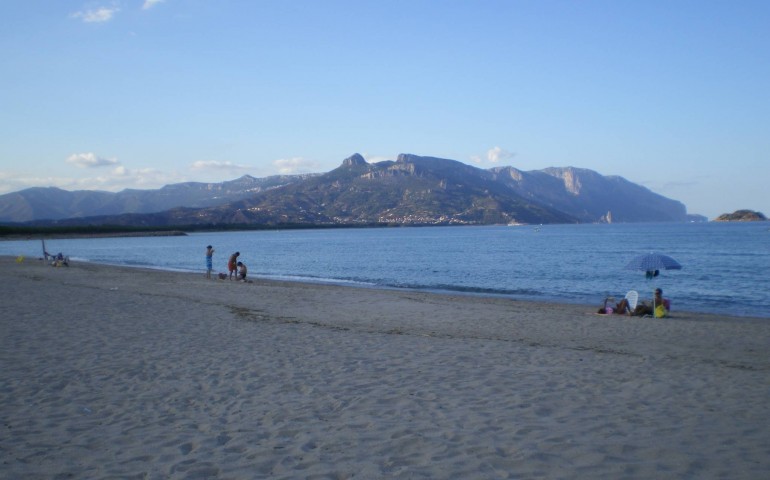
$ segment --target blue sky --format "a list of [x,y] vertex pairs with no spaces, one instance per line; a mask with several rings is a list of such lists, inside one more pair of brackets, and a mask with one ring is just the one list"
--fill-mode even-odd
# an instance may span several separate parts
[[744,207],[770,213],[770,11],[768,1],[607,1],[271,0],[118,0],[104,1],[10,0],[0,5],[0,194],[35,186],[117,191],[126,188],[152,188],[183,181],[219,182],[248,174],[259,177],[282,173],[327,172],[357,151],[370,161],[394,159],[400,152],[448,158],[485,168],[508,164],[525,171],[557,166],[574,166],[620,176],[684,203],[690,212],[712,217]]

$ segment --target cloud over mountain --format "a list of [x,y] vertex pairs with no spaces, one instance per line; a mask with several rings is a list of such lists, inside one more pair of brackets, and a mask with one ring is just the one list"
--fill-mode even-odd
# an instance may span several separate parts
[[236,164],[232,162],[228,161],[219,161],[215,160],[209,161],[204,161],[200,160],[192,163],[189,167],[193,170],[213,170],[236,171],[241,171],[249,169],[248,166]]
[[295,157],[291,158],[274,160],[273,164],[278,170],[279,173],[283,175],[287,175],[299,173],[307,173],[318,167],[316,162],[299,157]]
[[119,163],[117,159],[113,158],[107,158],[101,157],[91,152],[86,153],[71,154],[66,160],[66,162],[81,168],[94,168],[118,165]]
[[496,165],[502,162],[507,161],[513,158],[516,155],[498,146],[495,146],[487,151],[485,156],[483,157],[477,155],[470,158],[475,163],[480,165],[487,164],[492,164]]

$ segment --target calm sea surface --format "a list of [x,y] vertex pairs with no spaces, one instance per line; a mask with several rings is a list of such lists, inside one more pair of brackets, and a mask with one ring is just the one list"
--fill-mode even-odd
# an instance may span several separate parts
[[[627,290],[637,289],[642,297],[650,297],[654,288],[659,286],[672,301],[674,309],[770,318],[770,222],[748,223],[575,225],[395,228],[198,233],[183,237],[159,237],[46,240],[49,253],[62,252],[73,260],[194,272],[205,272],[205,246],[214,245],[214,272],[225,272],[227,257],[236,250],[241,252],[241,260],[248,266],[250,276],[270,278],[501,296],[513,298],[599,305],[606,295],[623,296]],[[670,255],[684,265],[681,271],[664,271],[655,280],[646,280],[643,273],[623,269],[634,256],[652,252]],[[41,240],[0,242],[0,255],[42,257]]]

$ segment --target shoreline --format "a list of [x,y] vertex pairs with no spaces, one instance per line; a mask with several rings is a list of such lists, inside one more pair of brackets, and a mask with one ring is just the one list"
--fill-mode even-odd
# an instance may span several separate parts
[[[316,233],[271,232],[255,234],[260,251],[249,251],[250,233],[232,232],[223,234],[191,233],[185,237],[168,237],[124,239],[115,238],[44,241],[50,253],[64,252],[77,260],[199,272],[203,266],[198,249],[212,243],[219,247],[214,263],[215,271],[225,271],[226,254],[242,249],[252,275],[299,281],[345,284],[347,279],[379,284],[376,288],[412,288],[450,294],[476,294],[549,302],[592,305],[598,310],[606,296],[622,297],[630,290],[637,290],[642,298],[651,299],[653,286],[661,286],[672,301],[674,312],[684,311],[770,318],[770,303],[766,296],[753,294],[754,290],[767,284],[761,274],[769,259],[757,242],[764,238],[760,229],[708,228],[697,226],[694,231],[680,226],[654,225],[649,228],[626,224],[610,226],[583,225],[555,227],[542,236],[514,233],[512,228],[469,228],[457,236],[450,234],[458,229],[401,229],[405,232],[368,230],[351,237],[342,232]],[[629,245],[648,234],[664,239],[664,246],[675,236],[690,239],[682,244],[688,255],[680,259],[686,264],[682,272],[667,273],[652,281],[645,280],[641,272],[627,271],[624,266],[630,255],[612,253],[615,241],[620,238]],[[3,255],[41,255],[40,240],[0,243]],[[736,244],[732,248],[744,252],[731,260],[729,255],[719,255],[713,258],[698,252],[711,251],[706,245],[723,236]],[[580,249],[602,251],[594,260],[580,260],[586,256],[557,240],[563,236],[590,241]],[[435,237],[444,247],[431,254],[429,242],[409,244],[411,238]],[[545,241],[550,250],[518,258],[517,249],[528,250]],[[365,247],[355,239],[359,237],[383,240],[382,249]],[[499,247],[473,248],[474,237],[487,238]],[[339,249],[338,245],[350,245],[352,256]],[[329,242],[314,243],[314,238],[329,238]],[[571,258],[574,253],[575,261],[563,262],[554,259]],[[501,255],[498,265],[492,251]],[[511,243],[510,236],[522,239]],[[292,237],[291,244],[280,241]],[[647,249],[632,247],[634,252]],[[301,250],[307,250],[307,254],[297,255]],[[324,277],[341,277],[341,281]]]
[[0,283],[6,299],[0,326],[0,421],[0,459],[8,476],[20,478],[128,476],[150,478],[521,478],[761,478],[770,467],[770,431],[765,426],[770,410],[767,386],[770,379],[770,323],[766,319],[680,313],[671,319],[595,315],[585,306],[255,279],[253,283],[208,280],[197,274],[83,263],[54,268],[36,260],[20,262],[0,256]]
[[[587,308],[590,313],[596,313],[604,299],[598,298],[595,304],[551,298],[536,299],[499,293],[468,291],[460,290],[398,287],[368,283],[354,282],[330,279],[292,278],[287,278],[283,276],[269,277],[255,275],[250,277],[250,281],[272,282],[296,284],[301,285],[305,284],[368,290],[383,290],[383,291],[424,293],[429,295],[466,297],[470,299],[497,299],[501,300],[528,303],[535,305],[556,305]],[[673,319],[683,318],[688,319],[697,317],[710,318],[729,318],[737,320],[756,321],[765,321],[770,322],[770,312],[767,317],[752,315],[714,313],[706,311],[686,310],[674,308],[668,318]],[[143,265],[131,265],[103,263],[75,259],[72,263],[105,267],[164,272],[187,275],[202,275],[202,270],[173,269]],[[16,257],[0,255],[0,260],[11,260]],[[42,257],[28,258],[26,260],[44,261]],[[212,272],[212,279],[216,276],[218,272]],[[612,316],[623,318],[622,314]]]

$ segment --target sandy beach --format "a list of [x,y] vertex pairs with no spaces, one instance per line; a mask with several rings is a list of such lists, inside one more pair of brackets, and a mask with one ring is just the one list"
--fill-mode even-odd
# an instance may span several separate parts
[[674,312],[670,320],[593,315],[598,306],[544,304],[501,299],[257,280],[252,283],[205,279],[203,275],[81,264],[54,268],[37,259],[0,259],[3,306],[0,324],[0,476],[4,478],[238,479],[515,478],[690,478],[761,479],[770,469],[770,320]]

